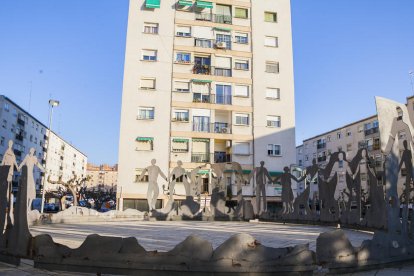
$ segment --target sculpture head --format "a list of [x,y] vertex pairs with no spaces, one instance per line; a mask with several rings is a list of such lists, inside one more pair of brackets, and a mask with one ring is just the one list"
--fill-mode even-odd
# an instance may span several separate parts
[[396,108],[397,114],[397,118],[400,120],[402,120],[403,116],[403,112],[401,108],[399,107]]
[[265,162],[263,161],[260,162],[261,167],[264,167]]
[[34,156],[35,152],[35,148],[31,147],[33,148],[30,148],[29,152],[30,156]]
[[9,140],[8,145],[9,149],[11,149],[13,145],[13,140]]
[[283,170],[284,170],[285,173],[289,173],[290,169],[289,171],[289,167],[285,166]]
[[155,165],[156,163],[156,159],[152,159],[151,162],[152,165]]
[[339,161],[343,161],[345,159],[344,152],[339,152],[338,157]]
[[408,144],[407,140],[404,140],[403,143],[404,149],[407,150],[408,148]]
[[177,162],[177,166],[181,168],[181,167],[183,164],[181,160],[180,160],[178,161]]
[[367,152],[366,148],[363,148],[361,151],[361,155],[363,159],[367,158],[368,154],[367,156]]

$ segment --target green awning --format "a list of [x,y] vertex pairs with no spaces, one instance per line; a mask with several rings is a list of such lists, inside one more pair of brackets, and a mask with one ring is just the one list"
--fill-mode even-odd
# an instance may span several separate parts
[[210,140],[209,139],[201,138],[193,138],[192,141],[195,142],[210,142]]
[[174,137],[173,142],[184,143],[188,143],[189,141],[189,139],[175,138]]
[[147,7],[145,8],[160,8],[160,0],[146,0],[145,6]]
[[200,170],[199,169],[198,174],[203,175],[211,173],[210,172],[210,170]]
[[270,176],[274,177],[277,176],[278,176],[284,173],[280,171],[271,171],[269,172]]
[[190,80],[193,82],[200,83],[210,83],[213,81],[211,80],[207,80],[195,79]]
[[232,29],[230,28],[214,27],[213,29],[219,31],[227,32],[231,32]]
[[212,2],[202,1],[196,1],[196,7],[199,8],[207,8],[212,9],[213,7],[213,6]]
[[137,136],[136,141],[152,141],[155,139],[152,137],[138,137]]
[[178,5],[183,6],[192,6],[193,4],[193,2],[189,0],[179,0],[178,3]]

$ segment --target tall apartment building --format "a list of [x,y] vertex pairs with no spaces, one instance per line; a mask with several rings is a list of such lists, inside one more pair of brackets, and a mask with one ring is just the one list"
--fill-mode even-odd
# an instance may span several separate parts
[[[145,209],[147,185],[138,181],[138,177],[152,159],[156,159],[159,167],[166,175],[180,159],[183,163],[183,167],[190,170],[204,163],[239,162],[247,174],[263,160],[272,175],[276,175],[295,161],[295,139],[294,94],[290,0],[217,0],[205,1],[175,0],[130,0],[120,134],[118,196],[120,208],[138,208]],[[267,192],[271,199],[276,202],[279,189],[269,184]],[[253,196],[253,184],[243,187],[243,195]],[[177,198],[184,198],[184,185],[176,185]],[[229,171],[227,175],[228,184],[232,184],[234,176]],[[203,178],[207,187],[210,181],[207,172]],[[160,200],[165,200],[167,196],[161,192]],[[168,185],[160,179],[159,186]]]
[[[30,148],[34,148],[38,159],[46,169],[46,176],[51,175],[52,179],[57,179],[62,175],[64,181],[70,179],[74,173],[79,176],[86,175],[86,169],[87,157],[73,146],[54,133],[50,131],[50,140],[48,140],[49,132],[48,128],[42,123],[6,96],[0,95],[0,120],[1,124],[0,133],[0,161],[3,157],[3,154],[8,147],[8,141],[12,139],[14,152],[18,165],[22,162],[24,158],[29,152]],[[36,166],[34,169],[34,176],[37,192],[40,192],[42,181],[42,174]],[[13,191],[17,191],[19,174],[17,172],[13,178]],[[45,151],[49,146],[49,151],[46,159]],[[46,189],[48,189],[48,183],[46,183]]]
[[118,165],[110,166],[106,164],[100,165],[95,165],[88,163],[87,166],[87,175],[89,179],[86,183],[87,189],[99,189],[108,191],[111,190],[116,191],[117,186],[118,172]]
[[[369,156],[375,160],[375,165],[378,175],[379,180],[382,180],[383,162],[384,158],[381,152],[381,144],[377,115],[376,115],[357,121],[333,130],[324,133],[305,140],[296,148],[297,164],[303,167],[311,166],[314,159],[323,168],[329,161],[330,154],[341,150],[346,153],[346,158],[350,161],[355,156],[359,149],[366,148]],[[407,97],[407,105],[411,121],[414,122],[414,97]],[[400,174],[399,187],[401,192],[405,178],[404,169],[402,174]],[[402,141],[400,139],[400,149],[403,149]],[[314,188],[310,190],[317,191],[317,184]],[[405,133],[398,134],[403,137]]]

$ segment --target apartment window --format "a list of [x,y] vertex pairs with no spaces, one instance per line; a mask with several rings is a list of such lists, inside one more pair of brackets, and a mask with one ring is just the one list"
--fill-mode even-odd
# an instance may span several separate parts
[[190,63],[191,61],[191,54],[189,53],[181,52],[177,52],[176,55],[176,62],[183,63]]
[[4,110],[8,112],[9,110],[9,104],[8,103],[4,103]]
[[0,140],[0,145],[4,146],[5,138],[6,137],[1,137]]
[[144,26],[143,32],[149,34],[158,34],[159,24],[157,23],[150,23],[146,22],[145,21]]
[[248,60],[235,60],[235,69],[238,70],[249,70],[249,64]]
[[191,37],[191,26],[177,26],[176,29],[176,36],[183,37]]
[[268,144],[268,156],[281,156],[281,146],[276,144]]
[[239,18],[246,19],[248,18],[248,9],[242,8],[237,8],[236,6],[235,11],[235,18]]
[[337,133],[337,138],[338,140],[342,138],[342,133],[340,132]]
[[235,42],[241,44],[248,44],[248,34],[246,33],[235,33]]
[[265,38],[265,46],[274,47],[278,47],[278,39],[277,37],[267,36]]
[[136,150],[139,151],[153,151],[154,147],[154,138],[152,137],[138,137],[136,140]]
[[231,49],[231,35],[227,34],[216,34],[216,47],[219,48]]
[[273,12],[266,12],[265,11],[264,16],[266,22],[271,22],[276,23],[277,21],[277,13]]
[[152,90],[156,88],[156,79],[154,78],[141,78],[140,83],[140,87],[141,89]]
[[142,60],[147,61],[156,61],[157,59],[157,50],[142,50]]
[[2,126],[3,128],[7,128],[7,120],[3,120],[2,122]]
[[281,127],[281,117],[279,116],[267,116],[267,127]]
[[249,125],[249,115],[247,114],[235,114],[235,124],[238,125],[247,125],[245,126]]
[[273,62],[267,61],[266,64],[266,72],[269,73],[277,73],[275,74],[279,73],[279,63],[277,62]]
[[331,137],[332,136],[328,135],[326,140],[328,141],[326,142],[330,142],[331,141]]
[[216,9],[215,22],[217,23],[230,24],[232,23],[231,6],[223,5],[216,4]]
[[360,133],[364,131],[364,126],[363,125],[359,125],[358,128],[358,133]]
[[173,121],[182,122],[189,122],[189,110],[174,110],[173,115]]
[[177,138],[173,138],[172,141],[172,152],[189,152],[189,139]]
[[174,91],[181,92],[189,92],[190,90],[190,84],[189,82],[181,81],[174,81]]
[[138,119],[141,120],[152,120],[154,119],[154,115],[155,111],[154,112],[154,107],[139,107],[138,115]]
[[250,153],[250,144],[247,142],[234,142],[232,147],[233,151],[233,154],[240,155],[249,155]]
[[218,104],[222,104],[231,105],[232,103],[232,87],[231,85],[227,85],[217,84],[216,87],[216,103]]
[[245,85],[235,85],[235,89],[234,96],[241,97],[249,97],[249,86]]
[[280,99],[280,89],[278,88],[266,88],[266,98],[271,99]]
[[352,136],[352,134],[351,130],[348,129],[347,132],[346,132],[348,137]]

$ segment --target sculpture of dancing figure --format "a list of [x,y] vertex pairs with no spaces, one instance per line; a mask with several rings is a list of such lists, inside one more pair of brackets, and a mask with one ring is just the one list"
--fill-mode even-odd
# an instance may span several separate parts
[[9,220],[13,225],[13,216],[10,214],[13,214],[13,204],[12,181],[14,172],[14,168],[16,168],[19,172],[19,167],[16,161],[16,158],[12,146],[13,148],[13,141],[9,140],[8,144],[8,148],[4,154],[4,156],[1,163],[1,166],[10,166],[7,178],[7,200],[8,206],[5,223],[6,227]]
[[151,166],[146,167],[143,171],[139,178],[139,181],[142,181],[147,171],[148,173],[148,179],[149,179],[148,183],[147,198],[149,209],[151,211],[156,209],[156,204],[159,194],[159,189],[157,181],[159,176],[163,177],[168,183],[168,179],[158,166],[156,166],[156,159],[152,159],[151,162]]
[[183,165],[182,161],[177,161],[177,167],[174,168],[171,173],[169,179],[170,179],[169,188],[169,196],[170,200],[173,200],[174,188],[178,178],[182,177],[182,179],[185,189],[186,195],[187,197],[191,196],[191,192],[190,187],[189,178],[186,171],[182,166]]
[[280,175],[275,178],[274,183],[275,183],[280,179],[282,186],[282,194],[283,210],[282,214],[289,214],[294,212],[293,202],[294,198],[293,192],[291,187],[292,183],[291,181],[292,179],[296,181],[297,183],[300,180],[290,173],[289,167],[284,167],[284,173]]
[[20,165],[19,167],[19,171],[20,171],[22,167],[26,165],[27,167],[27,199],[27,210],[29,211],[31,210],[32,202],[36,197],[36,191],[34,178],[33,174],[34,166],[37,166],[40,170],[41,172],[45,172],[45,170],[41,164],[39,162],[35,154],[35,150],[34,148],[30,148],[29,152],[26,156],[23,161]]
[[268,184],[271,184],[273,181],[268,171],[264,166],[265,162],[261,160],[260,165],[260,167],[256,167],[251,173],[249,177],[249,183],[254,176],[255,173],[256,175],[256,199],[257,213],[259,216],[262,212],[261,207],[261,197],[263,197],[263,204],[264,210],[262,211],[266,212],[267,210],[266,186],[266,177],[268,180]]

